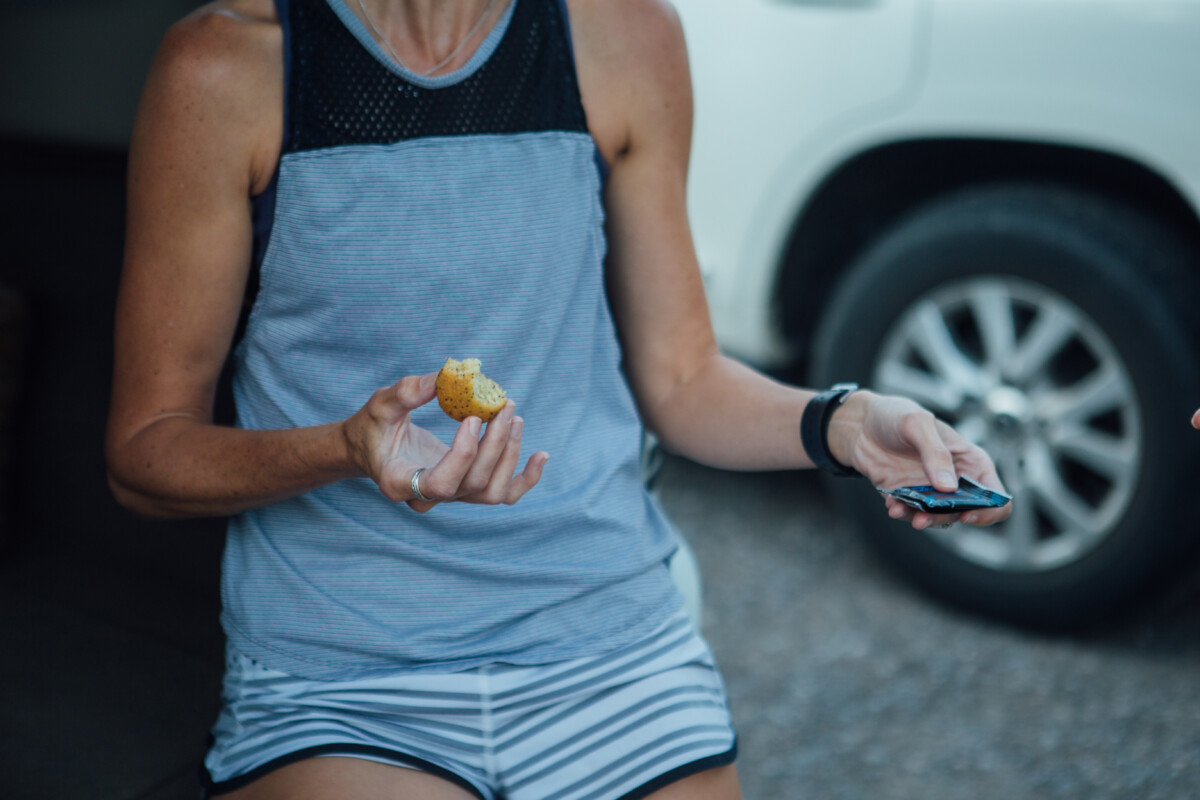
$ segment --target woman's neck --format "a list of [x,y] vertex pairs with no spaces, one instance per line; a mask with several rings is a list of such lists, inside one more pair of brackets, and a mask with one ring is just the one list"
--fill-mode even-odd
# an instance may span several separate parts
[[407,69],[422,75],[440,74],[454,70],[466,63],[494,26],[510,0],[348,0],[347,4],[384,48]]

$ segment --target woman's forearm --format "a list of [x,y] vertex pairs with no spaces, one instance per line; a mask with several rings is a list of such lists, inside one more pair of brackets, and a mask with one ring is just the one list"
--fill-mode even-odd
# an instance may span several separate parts
[[123,442],[108,442],[108,480],[118,502],[143,516],[162,518],[222,516],[275,502],[361,473],[350,455],[341,423],[289,430],[258,431],[217,426],[183,415],[157,420]]
[[772,470],[812,467],[812,462],[805,453],[800,437],[800,421],[805,406],[814,392],[785,385],[725,356],[713,355],[689,379],[660,394],[653,407],[643,408],[647,423],[668,449],[693,460],[716,468],[740,470]]

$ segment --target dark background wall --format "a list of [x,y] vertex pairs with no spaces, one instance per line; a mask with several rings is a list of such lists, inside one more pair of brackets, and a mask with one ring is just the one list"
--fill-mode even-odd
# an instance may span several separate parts
[[222,659],[217,579],[224,520],[155,522],[139,519],[115,504],[106,484],[102,441],[112,366],[113,310],[123,250],[126,146],[140,88],[159,38],[167,26],[198,3],[175,0],[6,1],[0,7],[0,634],[0,767],[4,798],[195,796],[195,769],[217,706]]
[[0,5],[0,133],[30,139],[125,147],[141,86],[161,33],[173,22],[201,4],[195,0],[4,0]]
[[[110,384],[113,311],[123,245],[125,151],[7,140],[0,149],[0,215],[7,229],[0,279],[24,310],[16,330],[10,329],[8,349],[16,352],[5,380],[13,397],[8,423],[8,478],[0,528],[0,558],[9,561],[52,553],[61,560],[133,582],[164,580],[166,587],[183,583],[190,591],[204,596],[206,607],[215,584],[211,572],[220,548],[221,520],[169,524],[138,519],[115,504],[108,490],[103,462],[103,432]],[[167,597],[187,596],[171,590]]]
[[196,575],[196,566],[208,566],[219,549],[219,521],[184,524],[151,523],[134,518],[111,501],[104,474],[102,440],[110,380],[113,308],[123,248],[126,147],[142,83],[163,30],[198,4],[192,0],[11,0],[0,7],[0,216],[5,232],[0,262],[0,284],[8,289],[9,303],[24,307],[19,326],[7,326],[8,374],[1,376],[12,399],[7,421],[9,474],[0,525],[0,551],[9,559],[35,551],[54,550],[62,556],[129,572],[145,572],[191,581],[208,590],[210,575]]

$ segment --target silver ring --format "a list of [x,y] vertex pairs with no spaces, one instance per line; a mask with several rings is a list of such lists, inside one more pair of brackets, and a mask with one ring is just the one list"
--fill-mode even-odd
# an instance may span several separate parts
[[426,467],[420,467],[414,471],[410,481],[410,489],[417,500],[427,502],[431,502],[432,498],[427,497],[421,492],[419,483],[421,475],[425,471]]

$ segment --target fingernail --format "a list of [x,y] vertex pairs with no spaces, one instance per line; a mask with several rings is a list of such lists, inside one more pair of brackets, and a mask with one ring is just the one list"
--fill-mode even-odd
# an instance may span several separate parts
[[467,423],[469,432],[476,436],[479,435],[482,424],[482,419],[473,416],[468,418]]
[[953,473],[943,471],[937,473],[936,478],[939,485],[947,487],[957,487],[958,481],[956,477]]
[[522,418],[516,417],[513,421],[511,426],[510,433],[511,438],[518,439],[520,438],[523,432],[523,426],[524,422]]
[[973,525],[977,523],[978,519],[978,515],[973,513],[970,513],[962,515],[961,522],[968,525]]

